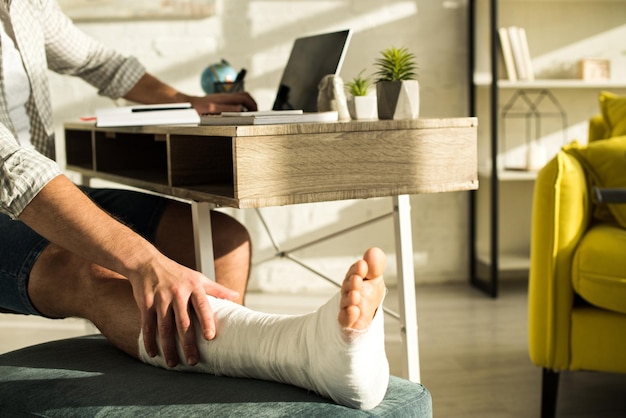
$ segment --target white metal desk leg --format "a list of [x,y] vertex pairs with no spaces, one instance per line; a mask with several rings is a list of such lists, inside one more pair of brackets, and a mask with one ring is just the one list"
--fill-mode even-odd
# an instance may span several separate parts
[[408,195],[393,196],[396,247],[398,278],[399,309],[402,344],[402,352],[404,377],[414,382],[420,383],[417,313],[416,307],[415,286],[415,280],[413,262],[413,254],[410,199]]
[[92,177],[84,174],[80,174],[79,177],[79,184],[85,186],[90,186],[91,181]]
[[194,237],[194,245],[197,270],[201,272],[212,280],[215,280],[214,255],[213,248],[211,221],[211,205],[206,202],[198,202],[192,201],[191,205],[192,211],[192,217]]

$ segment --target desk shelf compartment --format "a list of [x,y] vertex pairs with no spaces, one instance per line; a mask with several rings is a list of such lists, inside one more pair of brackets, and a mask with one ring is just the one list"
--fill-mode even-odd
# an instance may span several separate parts
[[96,171],[99,177],[105,177],[112,182],[120,178],[131,178],[136,180],[135,186],[143,187],[151,185],[153,190],[162,191],[168,188],[202,186],[205,192],[214,193],[229,198],[234,196],[233,188],[232,137],[211,137],[154,133],[114,132],[106,130],[78,130],[66,129],[66,151],[68,168],[90,176]]
[[93,151],[93,132],[86,130],[78,130],[74,131],[65,131],[66,159],[67,165],[87,170],[95,170]]
[[182,126],[97,128],[90,124],[68,123],[65,128],[68,168],[84,175],[190,200],[237,208],[249,208],[329,201],[476,189],[478,185],[476,136],[478,123],[475,118],[451,118],[316,124],[297,124],[254,126]]

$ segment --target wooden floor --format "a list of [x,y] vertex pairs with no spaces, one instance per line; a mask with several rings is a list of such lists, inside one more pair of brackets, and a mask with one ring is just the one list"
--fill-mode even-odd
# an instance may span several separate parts
[[[516,418],[539,417],[540,371],[530,363],[527,353],[526,330],[526,287],[523,282],[502,283],[500,298],[494,300],[465,284],[431,285],[418,286],[417,292],[421,372],[422,381],[432,393],[435,417],[474,418]],[[626,375],[578,372],[564,374],[561,379],[558,416],[572,418],[609,418],[626,417],[626,403],[622,400],[626,390]],[[42,341],[92,332],[78,320],[54,321],[5,315],[0,317],[0,353]],[[261,311],[294,313],[312,310],[326,300],[329,295],[281,295],[249,294],[248,305]],[[387,349],[393,374],[399,374],[401,370],[399,357],[400,341],[397,322],[388,316],[386,321]],[[392,289],[386,300],[388,307],[395,308],[397,295]]]

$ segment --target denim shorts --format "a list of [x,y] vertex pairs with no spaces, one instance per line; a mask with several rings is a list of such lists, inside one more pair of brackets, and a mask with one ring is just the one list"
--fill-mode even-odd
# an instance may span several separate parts
[[[27,314],[41,315],[32,305],[28,296],[27,288],[30,272],[37,259],[49,242],[20,221],[13,220],[6,215],[0,213],[0,311]],[[82,190],[100,207],[147,239],[153,241],[157,226],[169,200],[158,196],[126,190],[110,189],[97,189],[80,186]]]

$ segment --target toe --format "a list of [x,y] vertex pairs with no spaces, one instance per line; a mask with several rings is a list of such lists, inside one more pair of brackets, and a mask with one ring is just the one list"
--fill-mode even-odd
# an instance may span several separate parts
[[386,257],[384,253],[380,248],[372,247],[365,252],[363,259],[367,265],[367,273],[365,277],[369,279],[374,279],[378,278],[382,276],[386,265]]

